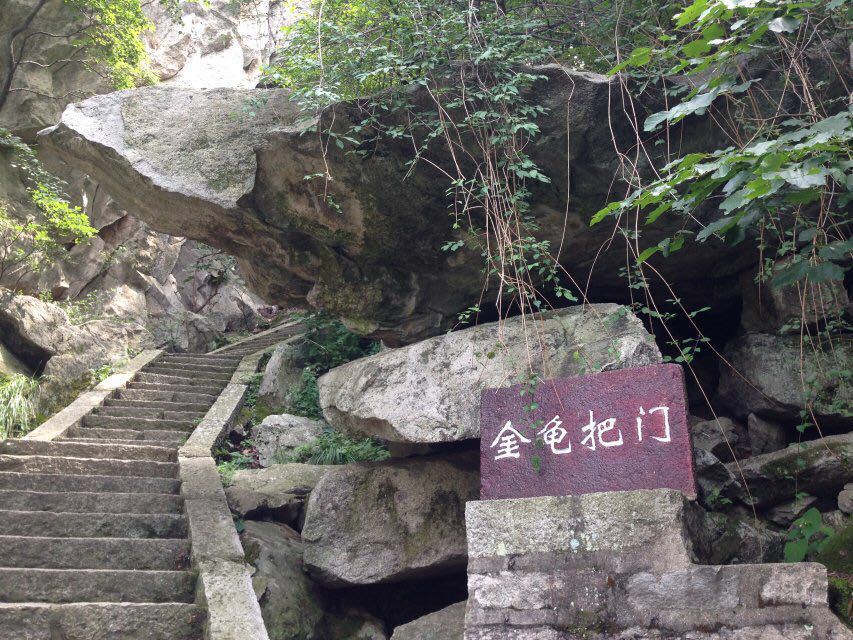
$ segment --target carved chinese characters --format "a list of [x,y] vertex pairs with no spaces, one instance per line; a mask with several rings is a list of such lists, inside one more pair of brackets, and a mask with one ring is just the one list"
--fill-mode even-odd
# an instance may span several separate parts
[[683,371],[678,365],[667,364],[607,372],[579,377],[540,381],[533,398],[522,394],[521,386],[483,391],[481,407],[481,498],[488,499],[580,494],[605,491],[662,488],[679,489],[692,498],[696,493],[687,416]]

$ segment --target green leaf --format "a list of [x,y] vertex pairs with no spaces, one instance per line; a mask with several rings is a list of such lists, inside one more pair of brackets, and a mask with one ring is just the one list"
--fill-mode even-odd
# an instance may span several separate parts
[[641,264],[653,255],[661,250],[661,248],[658,244],[654,246],[650,247],[641,252],[637,259],[637,264]]
[[809,267],[807,273],[809,280],[816,283],[831,281],[843,281],[845,276],[845,271],[840,265],[827,261]]
[[804,560],[808,551],[808,541],[804,539],[798,539],[786,543],[784,547],[784,558],[786,562],[800,562]]
[[696,0],[693,4],[685,8],[681,13],[676,16],[676,27],[682,27],[695,20],[707,9],[707,0]]
[[774,19],[768,22],[768,26],[769,30],[779,34],[783,32],[790,33],[796,31],[800,24],[799,20],[791,16],[783,16]]

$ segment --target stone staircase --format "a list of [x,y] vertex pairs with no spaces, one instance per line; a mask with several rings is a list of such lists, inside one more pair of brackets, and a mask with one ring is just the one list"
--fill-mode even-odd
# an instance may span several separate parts
[[232,377],[243,356],[267,348],[291,333],[273,332],[256,336],[208,355],[161,354],[65,434],[51,441],[21,439],[0,441],[0,640],[195,640],[203,637],[205,611],[195,603],[195,576],[191,568],[191,549],[176,454]]

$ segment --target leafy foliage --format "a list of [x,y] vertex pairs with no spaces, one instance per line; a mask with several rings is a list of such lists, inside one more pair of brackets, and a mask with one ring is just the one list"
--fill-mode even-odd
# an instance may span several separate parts
[[79,11],[84,18],[85,25],[76,44],[90,54],[91,66],[104,66],[116,89],[126,89],[154,82],[156,78],[147,67],[147,55],[142,39],[143,33],[153,30],[153,26],[143,12],[140,0],[65,0],[65,2]]
[[[639,47],[611,71],[635,68],[638,75],[657,74],[675,84],[680,73],[696,80],[681,89],[680,103],[646,118],[642,129],[651,132],[692,115],[712,111],[726,136],[737,144],[710,153],[689,153],[666,164],[656,179],[637,186],[625,199],[610,204],[591,218],[594,225],[611,216],[621,217],[633,211],[645,213],[645,224],[652,224],[665,214],[673,213],[690,220],[711,202],[717,209],[694,238],[702,243],[711,238],[738,245],[754,230],[762,249],[776,254],[763,278],[772,277],[772,285],[783,286],[801,281],[822,282],[842,279],[853,245],[850,240],[846,211],[850,203],[853,169],[851,110],[842,96],[833,96],[826,81],[815,83],[807,70],[811,59],[833,54],[828,44],[837,21],[844,21],[842,3],[831,1],[795,2],[788,0],[734,1],[696,0],[673,17],[674,29],[660,34],[657,48]],[[785,90],[777,97],[743,66],[735,63],[737,56],[758,56],[783,70],[799,111],[791,109]],[[639,265],[660,251],[664,256],[683,248],[691,233],[685,229],[635,255]]]
[[820,512],[815,508],[810,508],[801,517],[794,521],[788,533],[788,539],[784,548],[784,557],[786,562],[799,562],[804,560],[807,556],[819,553],[826,544],[833,532],[831,528],[822,524]]
[[13,374],[6,376],[0,376],[0,439],[24,436],[35,426],[39,387],[38,380],[22,374]]
[[22,220],[12,216],[5,205],[0,201],[0,281],[10,285],[13,290],[25,275],[46,265],[45,258],[55,257],[64,252],[65,245],[85,242],[97,232],[89,223],[88,216],[79,207],[71,206],[62,194],[63,183],[44,169],[29,146],[5,129],[0,128],[0,150],[10,155],[12,168],[16,169],[28,190],[36,209],[36,215]]
[[328,427],[320,437],[309,443],[298,447],[290,455],[281,457],[277,462],[297,462],[322,465],[338,465],[364,461],[381,461],[387,459],[391,456],[385,447],[372,438],[352,439]]
[[354,360],[377,352],[379,347],[378,342],[360,336],[350,331],[338,320],[320,311],[307,313],[297,314],[296,318],[303,324],[307,366],[302,371],[300,385],[291,392],[287,410],[292,414],[321,420],[323,416],[320,406],[317,378],[330,369]]

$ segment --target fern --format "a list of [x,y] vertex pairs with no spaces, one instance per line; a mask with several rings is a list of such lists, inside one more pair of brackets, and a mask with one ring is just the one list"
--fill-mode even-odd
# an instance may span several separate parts
[[0,435],[2,439],[22,436],[29,432],[35,425],[37,406],[39,381],[22,374],[13,374],[0,377]]
[[338,465],[364,461],[380,461],[388,459],[390,455],[387,449],[380,443],[372,438],[352,439],[328,427],[320,437],[309,443],[297,447],[290,455],[280,456],[275,461],[280,463],[295,462],[322,465]]

